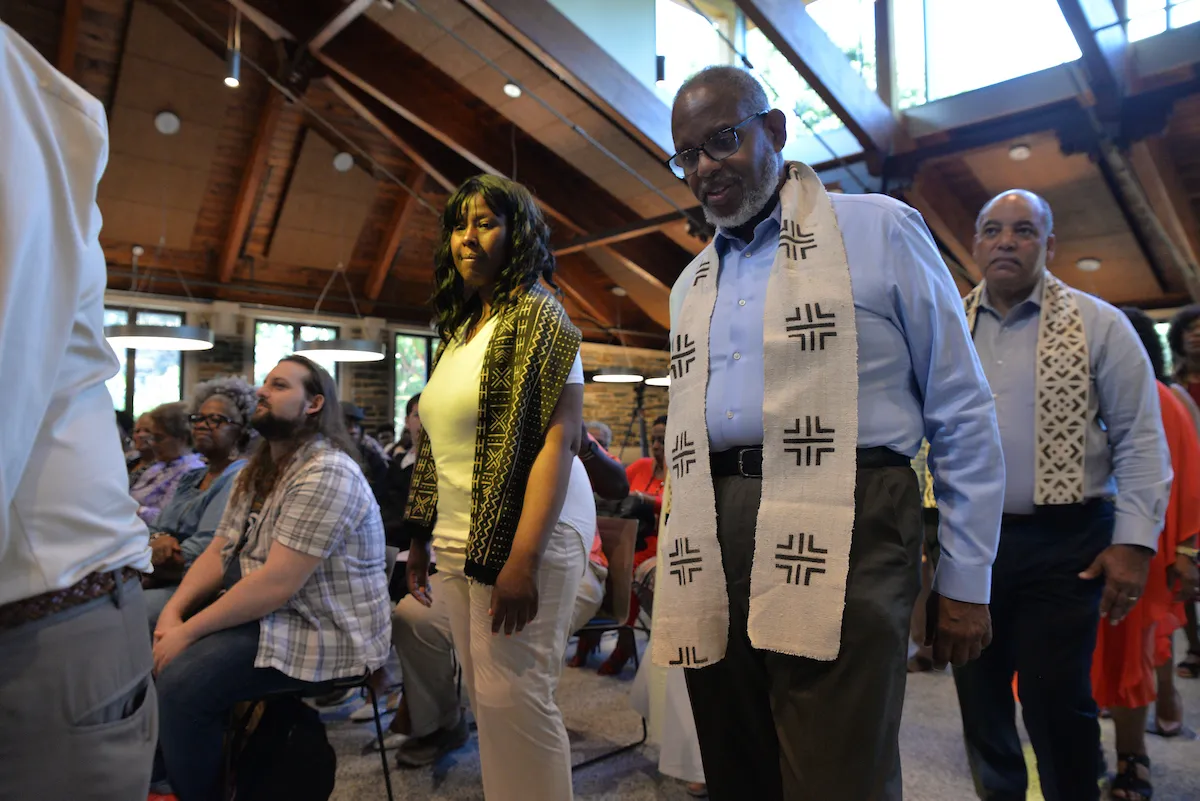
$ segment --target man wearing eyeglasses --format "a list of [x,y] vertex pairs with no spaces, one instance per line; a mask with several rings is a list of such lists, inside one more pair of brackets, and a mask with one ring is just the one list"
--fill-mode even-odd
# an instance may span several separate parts
[[712,799],[901,799],[902,788],[897,737],[904,696],[909,617],[920,586],[921,502],[910,460],[927,437],[941,514],[941,559],[934,585],[930,633],[938,662],[965,664],[989,644],[989,574],[998,542],[1004,470],[993,402],[965,326],[958,293],[918,212],[887,196],[828,194],[810,167],[783,159],[787,122],[749,72],[713,66],[688,79],[675,98],[671,123],[677,152],[667,163],[694,193],[718,234],[675,283],[671,298],[672,383],[666,449],[673,501],[658,555],[666,570],[656,596],[655,662],[684,666]]

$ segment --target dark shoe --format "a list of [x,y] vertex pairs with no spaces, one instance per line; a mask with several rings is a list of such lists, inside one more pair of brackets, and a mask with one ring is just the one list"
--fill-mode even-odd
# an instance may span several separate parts
[[1200,677],[1200,653],[1189,651],[1183,660],[1177,666],[1177,674],[1180,678],[1193,679]]
[[625,665],[631,657],[631,653],[626,650],[622,645],[618,643],[609,656],[601,665],[597,671],[598,675],[605,676],[616,676],[621,673]]
[[460,716],[458,723],[451,728],[439,730],[429,735],[407,740],[397,750],[396,762],[399,767],[410,768],[418,768],[427,766],[436,762],[442,757],[462,747],[468,742],[470,734],[465,716]]
[[1144,768],[1148,777],[1150,773],[1151,765],[1149,757],[1132,753],[1118,754],[1118,765],[1117,774],[1112,783],[1110,791],[1113,799],[1118,799],[1122,801],[1151,801],[1153,794],[1153,788],[1149,779],[1139,776],[1139,767]]

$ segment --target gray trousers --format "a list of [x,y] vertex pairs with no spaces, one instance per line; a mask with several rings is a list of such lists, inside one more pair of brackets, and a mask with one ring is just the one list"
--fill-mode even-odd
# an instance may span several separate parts
[[709,667],[685,670],[710,798],[714,801],[808,801],[815,798],[842,801],[899,801],[902,795],[898,734],[904,698],[910,613],[920,587],[921,509],[915,474],[909,467],[858,469],[855,496],[856,509],[839,658],[827,663],[754,649],[747,634],[750,578],[762,480],[738,477],[715,479],[718,532],[730,601],[729,640],[725,659]]
[[0,634],[0,801],[144,801],[147,796],[158,727],[157,699],[151,677],[152,663],[146,609],[140,584],[135,580],[121,584],[113,594]]

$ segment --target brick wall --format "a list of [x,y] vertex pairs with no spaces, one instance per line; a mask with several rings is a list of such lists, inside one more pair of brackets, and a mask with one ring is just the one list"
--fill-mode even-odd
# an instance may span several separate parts
[[[584,407],[584,421],[604,421],[613,431],[613,455],[620,451],[636,405],[636,390],[634,385],[597,383],[589,381],[585,386]],[[585,372],[590,373],[605,367],[631,367],[648,377],[666,375],[669,365],[669,352],[590,343],[584,343],[580,349]],[[644,390],[644,411],[648,425],[657,417],[667,413],[668,392],[666,388],[646,386]],[[638,441],[639,433],[635,423],[623,458],[627,463],[640,456]]]
[[220,336],[215,339],[214,347],[209,350],[189,353],[186,358],[195,360],[196,366],[195,376],[198,383],[220,376],[243,376],[249,381],[253,381],[253,364],[249,348],[241,336]]
[[341,400],[348,400],[363,408],[366,418],[363,423],[365,431],[372,434],[382,425],[394,423],[394,410],[392,406],[393,386],[393,369],[394,359],[386,358],[382,361],[343,364],[341,369],[348,372],[349,394]]

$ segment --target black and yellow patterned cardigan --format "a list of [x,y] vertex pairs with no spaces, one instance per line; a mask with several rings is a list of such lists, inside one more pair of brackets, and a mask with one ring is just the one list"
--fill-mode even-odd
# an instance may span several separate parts
[[[499,313],[482,367],[472,486],[471,524],[465,571],[467,576],[486,584],[494,584],[509,555],[521,516],[527,483],[536,457],[543,446],[550,421],[579,349],[581,335],[556,299],[542,285],[535,285]],[[437,510],[437,473],[428,436],[422,436],[405,515],[405,531],[419,542],[431,539]]]

